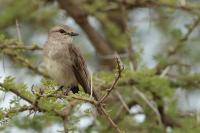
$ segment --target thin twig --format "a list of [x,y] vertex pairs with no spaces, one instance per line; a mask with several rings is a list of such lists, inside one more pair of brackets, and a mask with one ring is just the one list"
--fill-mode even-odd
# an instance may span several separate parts
[[200,10],[200,7],[198,5],[192,6],[188,5],[184,5],[170,4],[162,2],[159,2],[151,0],[145,0],[141,2],[135,2],[131,3],[127,2],[124,4],[128,7],[126,8],[168,8],[176,10],[178,10],[176,9],[181,10],[187,12],[193,15],[199,15],[197,11],[196,13],[196,11]]
[[18,39],[21,43],[22,41],[22,40],[20,28],[17,18],[16,21],[16,27]]
[[135,87],[134,86],[135,92],[135,93],[139,95],[147,104],[155,113],[156,114],[159,125],[162,126],[162,123],[161,116],[158,110],[150,101],[140,90]]
[[3,70],[5,74],[5,59],[4,52],[1,54],[3,54],[2,56],[2,60]]
[[68,121],[68,117],[63,117],[63,121],[64,133],[68,133],[68,128],[67,127]]
[[188,29],[188,31],[185,35],[180,41],[184,41],[188,40],[189,37],[194,30],[198,25],[200,22],[200,17],[198,17],[192,24]]
[[107,93],[103,96],[102,97],[99,101],[91,100],[93,99],[88,99],[86,98],[73,96],[74,99],[80,100],[91,103],[92,104],[100,111],[102,112],[105,117],[110,123],[113,128],[115,128],[118,133],[121,133],[122,131],[120,129],[115,123],[106,111],[103,106],[103,103],[106,98],[107,98],[110,93],[114,88],[118,81],[121,76],[122,70],[123,72],[124,67],[121,62],[118,56],[116,57],[117,67],[117,71],[118,69],[117,75],[112,85],[107,91]]
[[[116,59],[116,54],[115,53],[113,54],[105,55],[101,55],[97,53],[97,56],[101,59]],[[125,58],[129,57],[129,54],[127,53],[121,53],[117,55],[121,58]]]
[[[6,85],[5,87],[3,83],[0,83],[0,87],[4,88],[9,91],[18,96],[27,102],[32,105],[35,103],[35,99],[34,95],[31,95],[31,94],[27,96],[23,95],[23,93],[22,93],[16,88],[7,88]],[[38,105],[37,108],[38,111],[43,112],[47,112],[50,111],[42,106]],[[60,116],[62,116],[60,113],[54,110],[52,110],[55,115]]]
[[14,112],[21,112],[33,110],[33,108],[34,107],[25,105],[21,107],[16,110],[15,108],[12,109],[12,107],[6,112],[4,113],[4,117],[7,118],[8,118],[10,113],[13,113],[13,109],[14,109]]
[[183,44],[182,46],[182,43],[187,41],[191,34],[198,25],[200,22],[200,17],[198,17],[191,25],[188,29],[188,31],[179,41],[175,46],[173,49],[168,51],[168,55],[166,56],[171,56],[175,54],[181,47],[182,49]]
[[86,98],[76,96],[72,96],[72,98],[83,101],[90,103],[94,105],[97,105],[97,102],[94,100]]
[[116,90],[115,92],[116,94],[123,106],[126,110],[126,111],[130,113],[130,110],[128,106],[122,97],[120,93]]
[[62,114],[63,118],[62,116],[63,120],[64,133],[68,133],[68,126],[67,128],[68,122],[68,117],[72,111],[73,107],[77,104],[77,101],[72,101],[63,109]]
[[[95,107],[101,111],[105,117],[110,123],[115,130],[119,133],[121,133],[121,132],[120,128],[116,125],[109,115],[105,110],[103,106],[103,103],[100,103],[104,101],[113,89],[117,82],[121,76],[121,73],[123,69],[123,66],[122,66],[119,58],[116,58],[117,62],[117,68],[118,72],[115,81],[114,80],[113,84],[106,94],[103,96],[101,102],[96,101],[92,99],[89,99],[81,97],[76,96],[72,96],[72,98],[79,100],[80,100],[91,103],[91,104],[95,105]],[[28,102],[32,105],[33,105],[38,102],[39,99],[34,96],[36,95],[34,95],[30,98],[23,95],[17,90],[19,89],[13,88],[9,88],[9,90],[7,90],[12,92],[23,99]],[[66,133],[67,131],[66,125],[67,123],[67,118],[69,113],[72,108],[72,106],[70,105],[64,109],[63,112],[59,112],[55,110],[52,110],[55,114],[63,118],[64,122],[64,127]],[[18,55],[17,55],[14,53],[9,52],[5,54],[12,56],[15,60],[23,62],[22,64],[23,64],[29,68],[35,70],[35,67],[29,64],[28,60],[24,60],[23,58]],[[48,110],[40,105],[38,103],[37,108],[34,108],[36,112],[36,110],[43,112],[47,112]],[[0,84],[1,87],[6,87],[2,85],[4,84]],[[38,97],[46,97],[41,95],[41,96]],[[38,73],[38,70],[37,71]]]
[[[191,25],[189,29],[188,27],[188,32],[180,39],[174,47],[173,49],[168,49],[167,53],[166,54],[166,58],[168,58],[176,54],[180,48],[181,49],[184,45],[182,43],[186,42],[190,36],[191,34],[198,25],[200,22],[200,17],[198,17]],[[170,65],[169,63],[164,64],[164,65],[159,63],[156,67],[157,73],[158,74],[160,74],[166,67]]]
[[35,66],[28,60],[11,51],[5,51],[5,54],[12,58],[15,62],[16,61],[24,66],[28,68],[34,72],[47,78],[49,78],[49,76],[45,73],[43,71],[39,70],[39,68]]
[[99,103],[101,103],[107,98],[110,93],[114,88],[121,76],[121,74],[124,68],[123,64],[121,62],[119,57],[116,57],[117,67],[118,72],[116,77],[113,83],[110,88],[106,90],[108,92],[103,96],[102,97],[99,101]]
[[[8,90],[20,97],[26,101],[31,104],[33,103],[33,100],[23,96],[18,90],[14,88],[15,89],[10,89]],[[4,83],[0,83],[0,87],[5,88],[7,88],[2,84]]]
[[108,120],[111,124],[116,130],[118,133],[122,133],[121,129],[118,127],[109,115],[101,105],[100,106],[100,107],[102,111],[102,112],[105,116],[107,120],[108,118]]
[[42,48],[37,45],[26,46],[22,45],[18,46],[16,44],[12,45],[0,44],[0,48],[1,50],[6,49],[13,49],[26,50],[32,51],[37,50],[41,50],[44,48]]
[[170,70],[170,66],[167,66],[160,75],[161,78],[165,76],[169,71]]
[[93,73],[91,73],[90,82],[91,87],[90,85],[91,89],[90,98],[92,98],[93,94]]

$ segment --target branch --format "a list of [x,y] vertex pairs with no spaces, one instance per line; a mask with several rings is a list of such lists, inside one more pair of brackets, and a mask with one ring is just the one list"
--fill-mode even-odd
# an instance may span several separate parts
[[8,51],[4,51],[4,55],[5,53],[7,55],[15,61],[16,61],[26,67],[33,71],[33,72],[43,76],[44,77],[49,78],[49,76],[45,73],[43,71],[39,70],[40,69],[32,64],[31,63],[30,61],[24,58],[16,53],[12,51],[6,50]]
[[5,49],[9,49],[16,50],[16,49],[21,50],[36,51],[34,50],[40,50],[44,49],[42,48],[37,45],[33,45],[29,46],[19,45],[17,46],[16,44],[12,45],[7,45],[9,44],[5,45],[7,44],[0,44],[0,48],[1,50]]
[[163,124],[162,123],[161,115],[160,114],[157,108],[158,107],[155,107],[145,95],[135,87],[134,86],[135,92],[135,93],[139,95],[145,102],[145,104],[146,102],[148,106],[153,110],[156,115],[159,125],[162,127]]
[[183,44],[182,46],[182,43],[187,41],[189,38],[192,32],[193,32],[200,22],[200,17],[199,17],[189,26],[188,31],[179,41],[177,45],[176,43],[176,45],[171,51],[171,48],[168,52],[168,55],[166,56],[171,56],[175,54],[181,47],[182,49]]
[[27,59],[20,55],[20,52],[22,51],[16,51],[16,50],[33,51],[37,50],[41,50],[44,48],[42,48],[37,45],[26,46],[24,45],[20,45],[16,42],[13,42],[11,43],[6,44],[2,43],[0,45],[0,51],[2,51],[2,53],[9,56],[10,58],[26,67],[33,71],[33,72],[43,76],[44,77],[48,78],[49,76],[45,73],[40,70],[39,69],[39,68],[35,66]]
[[22,41],[22,40],[20,28],[17,18],[15,22],[16,23],[16,27],[18,39],[21,43]]
[[182,5],[170,4],[162,2],[159,2],[151,0],[145,0],[141,1],[123,1],[123,3],[126,7],[126,8],[130,9],[137,8],[168,8],[173,9],[177,10],[176,9],[184,11],[190,13],[190,14],[199,16],[198,12],[195,12],[195,10],[200,10],[200,6],[196,5],[195,6],[187,5]]
[[194,30],[198,25],[200,22],[200,17],[198,17],[191,25],[188,30],[188,31],[185,35],[180,41],[185,42],[183,41],[187,41],[189,37]]
[[124,69],[124,67],[119,58],[120,57],[116,57],[117,67],[118,72],[116,77],[112,85],[109,89],[105,90],[108,92],[103,96],[102,97],[99,101],[99,103],[101,103],[107,98],[110,93],[114,88],[121,76],[121,74]]
[[100,107],[102,111],[102,112],[109,121],[114,128],[115,128],[118,133],[122,133],[121,129],[118,127],[109,115],[101,105]]
[[[0,83],[0,87],[3,88],[7,91],[9,91],[18,96],[30,104],[31,104],[35,111],[36,110],[40,112],[51,112],[55,114],[57,116],[61,117],[65,117],[65,115],[66,113],[61,112],[63,111],[57,111],[56,108],[53,108],[49,109],[49,107],[47,108],[42,104],[38,104],[39,102],[40,98],[36,98],[38,97],[35,95],[39,95],[38,94],[34,95],[27,91],[26,90],[26,94],[23,93],[22,90],[19,89],[15,86],[17,85],[12,85],[12,87],[8,86],[6,86],[2,83]],[[46,97],[44,96],[38,96],[41,97]],[[36,102],[37,104],[35,104]]]
[[31,104],[34,102],[34,96],[33,95],[29,95],[29,97],[27,97],[23,95],[22,96],[22,92],[21,94],[17,89],[18,88],[10,88],[6,87],[3,83],[0,83],[0,87],[4,88],[9,91],[13,93],[21,98]]
[[[184,46],[183,43],[187,41],[191,34],[193,32],[200,22],[200,17],[198,17],[191,25],[188,29],[188,31],[178,42],[174,47],[173,49],[168,49],[167,53],[166,54],[166,58],[168,58],[174,55],[178,52],[178,50]],[[166,63],[168,64],[159,64],[156,66],[157,74],[163,73],[162,72],[166,67],[170,65],[171,64]]]
[[68,133],[68,128],[67,127],[68,121],[68,117],[72,111],[72,110],[77,103],[77,101],[72,101],[63,109],[62,114],[63,118],[62,116],[63,120],[64,133]]
[[102,104],[103,104],[104,101],[109,95],[114,88],[118,81],[121,76],[121,74],[124,68],[123,64],[121,62],[119,57],[117,55],[116,60],[117,64],[117,68],[118,72],[116,77],[112,85],[108,90],[107,88],[107,93],[103,96],[102,97],[99,101],[96,101],[91,99],[80,97],[73,96],[73,98],[79,100],[91,103],[92,104],[100,111],[102,112],[105,117],[116,130],[118,133],[122,133],[122,131],[120,129],[115,123],[109,115],[104,108]]
[[[13,92],[15,94],[31,104],[35,110],[37,110],[41,112],[47,112],[50,110],[48,109],[47,109],[43,106],[39,104],[34,104],[40,102],[36,100],[38,100],[42,97],[46,97],[45,95],[43,96],[39,94],[35,94],[38,95],[39,95],[40,98],[37,97],[39,96],[35,96],[30,94],[28,96],[26,95],[22,95],[24,94],[19,92],[17,88],[7,88],[1,83],[0,82],[0,87],[5,88],[6,88],[6,90]],[[64,125],[64,129],[65,133],[67,133],[68,129],[67,130],[67,125],[68,117],[71,111],[76,104],[78,102],[74,101],[72,101],[62,110],[64,111],[59,112],[54,109],[51,110],[54,114],[62,118],[63,118]],[[101,103],[99,106],[99,103],[94,100],[81,97],[73,96],[72,97],[72,98],[83,101],[88,102],[94,105],[96,106],[94,107],[100,108],[102,112],[109,121],[114,128],[119,132],[117,133],[121,133],[121,131],[117,125],[116,125],[108,114],[103,107]],[[62,98],[66,97],[68,96],[64,96]]]
[[122,131],[120,129],[115,123],[106,111],[103,106],[102,103],[100,103],[94,100],[86,98],[74,96],[72,98],[86,102],[93,104],[96,108],[100,110],[108,121],[110,122],[111,126],[115,128],[118,133],[122,133]]
[[11,107],[6,111],[4,113],[4,110],[3,110],[4,118],[9,118],[11,113],[11,117],[13,113],[18,112],[30,111],[34,109],[32,106],[29,106],[25,105],[20,107],[19,107],[16,109],[15,107]]
[[[56,111],[56,109],[54,108],[50,109],[50,110],[44,106],[39,102],[42,97],[45,98],[51,97],[55,95],[56,96],[55,94],[43,95],[43,93],[38,93],[34,95],[27,91],[26,94],[22,93],[22,91],[18,89],[17,89],[16,85],[12,85],[11,87],[7,87],[2,83],[0,83],[0,87],[15,94],[32,105],[35,111],[45,112],[49,112],[50,111],[54,113],[56,115],[62,118],[63,118],[65,132],[67,132],[67,123],[69,114],[75,104],[74,102],[68,104],[67,108],[66,106],[62,111]],[[117,68],[118,72],[116,77],[115,80],[112,85],[108,90],[106,94],[102,97],[101,101],[97,101],[80,97],[73,96],[72,98],[79,100],[80,100],[91,103],[91,104],[95,105],[95,107],[101,111],[105,117],[110,123],[118,133],[121,133],[122,131],[120,129],[114,122],[106,111],[103,106],[103,102],[114,88],[118,81],[121,76],[121,72],[122,72],[124,68],[120,61],[119,57],[116,58],[117,64]],[[35,70],[33,66],[28,63],[30,62],[26,61],[23,61],[25,60],[14,53],[8,52],[6,53],[11,56],[18,61],[21,61],[30,67],[34,70]],[[58,96],[58,98],[62,97],[63,98],[67,98],[67,96]],[[42,92],[44,91],[40,91],[38,92]]]
[[81,97],[73,96],[72,97],[72,98],[86,102],[90,103],[96,106],[97,104],[97,102],[95,100]]
[[130,110],[128,106],[119,92],[119,91],[116,90],[115,92],[118,98],[122,104],[122,110],[124,108],[126,111],[130,113]]

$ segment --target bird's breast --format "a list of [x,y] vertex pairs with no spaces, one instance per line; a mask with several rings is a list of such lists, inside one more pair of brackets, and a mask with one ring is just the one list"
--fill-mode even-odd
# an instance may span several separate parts
[[47,71],[51,78],[58,82],[61,85],[69,86],[74,85],[78,84],[77,83],[76,79],[74,75],[73,70],[71,63],[69,59],[66,59],[62,61],[53,59],[47,57],[47,58],[44,59]]

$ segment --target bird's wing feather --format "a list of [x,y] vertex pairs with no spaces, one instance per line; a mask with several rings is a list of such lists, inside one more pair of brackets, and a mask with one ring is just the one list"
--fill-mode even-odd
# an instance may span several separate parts
[[[70,54],[72,62],[73,71],[78,82],[83,88],[85,92],[89,94],[91,93],[91,89],[89,79],[89,74],[87,68],[87,66],[83,57],[79,49],[74,46],[72,45],[74,44],[70,44],[69,49]],[[97,100],[98,100],[97,97],[96,93],[93,90],[93,97]]]

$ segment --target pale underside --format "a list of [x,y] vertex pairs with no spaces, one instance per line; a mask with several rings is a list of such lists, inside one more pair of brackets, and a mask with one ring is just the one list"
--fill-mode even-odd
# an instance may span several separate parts
[[[69,87],[76,86],[78,84],[75,76],[73,72],[72,67],[71,65],[66,65],[71,63],[65,63],[65,64],[64,66],[63,62],[60,62],[49,58],[45,58],[46,68],[48,72],[48,73],[52,79],[53,79],[58,83],[65,86],[65,87]],[[67,62],[67,61],[68,60],[64,61]]]
[[[49,37],[48,40],[44,46],[44,60],[46,68],[50,77],[56,81],[61,85],[64,85],[66,89],[67,88],[75,87],[79,84],[83,87],[84,91],[90,95],[91,91],[89,80],[89,76],[86,63],[79,49],[74,46],[71,42],[72,41],[70,37],[65,36],[61,36],[54,34]],[[97,96],[95,92],[92,93],[95,98],[97,101]]]
[[74,74],[74,71],[72,65],[71,57],[69,53],[69,48],[67,43],[66,45],[67,40],[62,41],[54,40],[48,40],[44,47],[45,51],[44,52],[44,59],[45,65],[49,75],[53,79],[58,83],[65,86],[65,88],[71,87],[73,86],[77,86],[77,80]]

